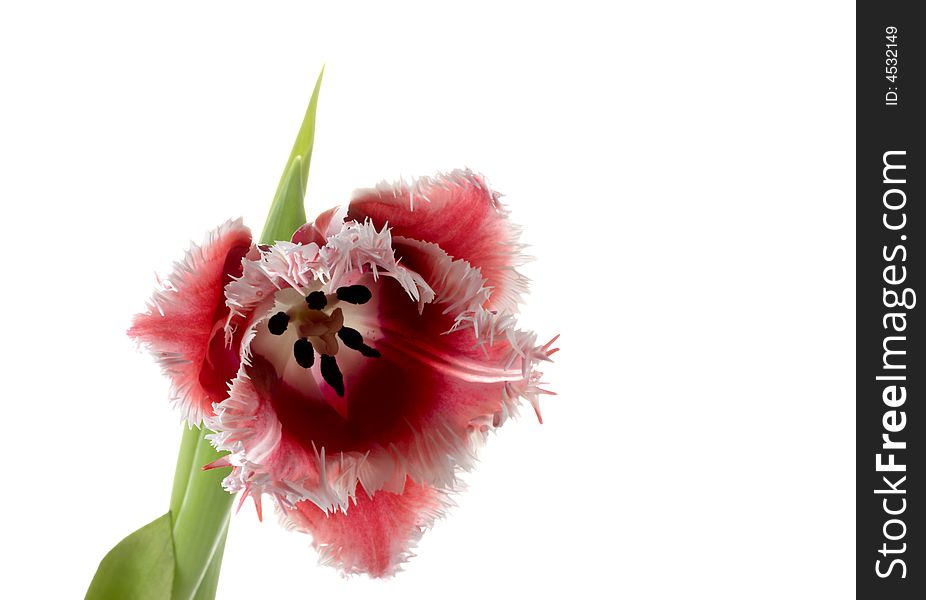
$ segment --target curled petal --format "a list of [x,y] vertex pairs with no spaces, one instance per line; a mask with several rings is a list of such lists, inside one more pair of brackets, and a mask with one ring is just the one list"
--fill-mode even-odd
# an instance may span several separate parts
[[147,312],[135,316],[128,335],[148,347],[172,382],[171,396],[180,406],[184,417],[192,425],[200,424],[204,416],[212,414],[212,403],[222,401],[226,395],[227,384],[238,369],[238,353],[226,345],[222,330],[226,309],[222,287],[241,272],[242,260],[251,247],[251,233],[239,219],[227,222],[209,234],[203,246],[192,245],[183,260],[175,263],[173,271],[149,300]]
[[346,215],[346,207],[335,207],[325,211],[318,216],[313,223],[308,223],[299,228],[294,234],[291,241],[297,243],[306,245],[311,243],[315,243],[319,246],[324,246],[329,237],[336,234],[341,228]]
[[381,184],[375,188],[356,192],[348,207],[347,218],[359,221],[370,219],[377,227],[390,226],[393,235],[434,243],[453,258],[464,260],[480,271],[492,293],[487,308],[514,311],[527,287],[527,280],[515,269],[526,261],[519,240],[519,228],[510,222],[506,211],[499,201],[500,194],[490,189],[483,177],[467,169],[439,175],[433,178],[424,177],[409,183]]
[[320,562],[338,567],[347,574],[366,573],[374,577],[388,577],[394,574],[410,555],[410,551],[426,529],[440,516],[448,503],[445,493],[428,486],[408,481],[400,493],[380,491],[370,496],[360,489],[347,511],[328,514],[310,502],[301,502],[294,508],[283,512],[284,525],[310,534],[320,557]]

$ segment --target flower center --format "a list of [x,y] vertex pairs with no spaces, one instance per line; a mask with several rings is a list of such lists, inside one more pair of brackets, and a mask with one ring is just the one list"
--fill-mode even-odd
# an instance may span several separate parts
[[304,298],[304,302],[298,301],[272,315],[267,322],[267,329],[273,336],[282,336],[288,332],[297,337],[292,348],[292,356],[296,363],[305,370],[313,367],[316,353],[320,355],[320,372],[323,379],[340,397],[344,396],[344,380],[336,359],[339,349],[338,339],[348,348],[358,352],[365,357],[380,357],[379,351],[367,345],[359,331],[344,325],[344,314],[341,307],[335,306],[340,302],[356,305],[366,304],[372,297],[372,292],[364,285],[351,285],[337,288],[334,293],[327,294],[319,290],[311,292]]

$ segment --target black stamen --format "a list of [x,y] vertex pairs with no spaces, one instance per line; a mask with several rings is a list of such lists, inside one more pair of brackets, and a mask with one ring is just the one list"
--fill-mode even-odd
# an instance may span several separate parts
[[336,295],[338,299],[352,304],[363,304],[367,302],[371,299],[372,295],[371,291],[366,287],[362,285],[350,285],[352,286],[341,287],[336,290]]
[[344,386],[343,377],[336,362],[335,356],[322,354],[321,359],[321,373],[324,379],[336,392],[339,396],[344,397]]
[[361,334],[356,330],[350,327],[342,326],[340,330],[336,333],[348,348],[357,349],[363,345],[363,339]]
[[274,335],[282,335],[287,329],[290,317],[284,312],[278,312],[269,319],[268,326],[269,331]]
[[293,354],[296,361],[300,366],[307,369],[313,366],[315,357],[313,347],[306,337],[301,337],[294,343]]
[[381,355],[377,350],[365,344],[361,334],[355,329],[348,327],[342,327],[337,334],[338,336],[347,347],[360,352],[363,356],[370,357],[380,357]]
[[315,310],[321,310],[327,305],[327,301],[325,293],[321,291],[314,291],[306,296],[306,301],[309,308]]
[[359,350],[363,356],[377,358],[382,357],[379,351],[365,344],[359,349]]

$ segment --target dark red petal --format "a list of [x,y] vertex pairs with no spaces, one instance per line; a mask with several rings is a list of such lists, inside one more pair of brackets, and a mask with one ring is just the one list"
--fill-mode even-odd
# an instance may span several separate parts
[[345,512],[326,513],[311,502],[301,501],[295,509],[287,510],[286,515],[297,528],[312,535],[314,547],[319,551],[322,562],[333,564],[347,573],[366,573],[373,577],[389,577],[408,557],[411,549],[424,531],[441,512],[444,494],[429,486],[416,484],[408,480],[402,493],[379,491],[370,498],[361,486],[357,488],[356,503],[352,503]]
[[[420,274],[436,293],[436,301],[423,307],[421,313],[399,287],[387,281],[377,288],[379,332],[376,340],[369,342],[381,352],[381,358],[362,362],[363,369],[345,372],[349,412],[356,428],[380,443],[392,442],[411,426],[420,431],[433,427],[448,426],[461,437],[472,420],[500,410],[507,383],[521,380],[520,370],[504,368],[511,349],[504,336],[482,345],[471,326],[463,326],[452,331],[457,316],[469,307],[477,307],[485,303],[486,293],[480,293],[479,273],[454,260],[434,245],[394,237],[396,255],[406,267]],[[460,267],[467,275],[460,277],[451,267]],[[465,280],[474,276],[478,279],[469,286]]]
[[226,348],[222,326],[227,315],[223,289],[233,276],[241,275],[241,261],[251,247],[251,233],[238,219],[225,224],[211,233],[202,247],[193,245],[168,278],[169,285],[152,295],[148,312],[136,316],[128,332],[129,336],[147,345],[173,383],[173,393],[180,401],[184,416],[197,425],[203,416],[212,414],[212,403],[224,400],[228,381],[233,378],[238,367],[237,351]]
[[493,292],[489,307],[514,309],[522,292],[526,291],[526,281],[515,269],[522,261],[517,229],[508,219],[506,212],[498,201],[499,195],[488,187],[482,177],[471,172],[458,170],[446,175],[420,179],[410,184],[400,183],[357,192],[348,207],[347,218],[362,222],[369,217],[378,229],[388,224],[393,234],[436,244],[453,258],[465,260],[480,270]]

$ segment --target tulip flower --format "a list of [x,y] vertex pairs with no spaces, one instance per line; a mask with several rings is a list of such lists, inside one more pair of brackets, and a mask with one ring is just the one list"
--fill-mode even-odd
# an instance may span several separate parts
[[[303,195],[309,159],[303,160],[307,137],[300,134],[267,225],[277,233],[288,228],[292,235],[281,241],[265,233],[257,246],[241,220],[228,221],[187,252],[134,321],[128,333],[151,351],[172,383],[171,396],[188,424],[202,429],[191,465],[222,474],[223,493],[252,499],[260,517],[263,498],[271,499],[286,526],[309,534],[322,562],[351,573],[382,577],[396,573],[425,529],[443,512],[456,488],[459,471],[470,469],[489,432],[505,423],[525,400],[540,419],[541,365],[556,351],[552,342],[538,343],[536,334],[517,327],[517,309],[528,282],[516,269],[523,261],[517,228],[483,177],[465,169],[357,192],[347,205],[322,212],[313,222],[300,224],[301,208],[286,215],[287,199]],[[192,536],[179,547],[175,521],[174,540],[181,590],[198,589],[215,559],[215,540],[220,549],[228,522],[208,512],[209,505],[228,511],[219,500],[193,503],[197,522],[213,520],[213,536]],[[221,454],[201,452],[205,439]],[[199,565],[185,572],[179,566],[186,561]],[[216,479],[204,495],[214,499]],[[309,108],[313,120],[318,87]]]

